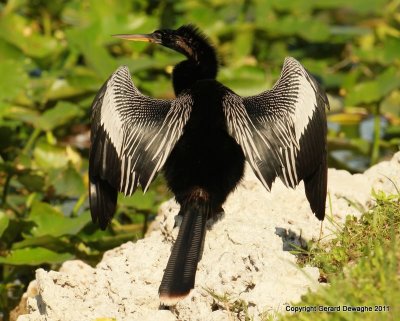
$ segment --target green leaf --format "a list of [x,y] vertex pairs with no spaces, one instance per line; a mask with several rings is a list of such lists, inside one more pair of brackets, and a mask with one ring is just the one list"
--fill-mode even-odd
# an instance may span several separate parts
[[49,236],[50,235],[46,235],[44,236],[34,237],[30,237],[18,242],[13,243],[12,246],[12,250],[15,250],[30,247],[45,247],[51,250],[59,252],[60,251],[65,251],[66,248],[69,242],[63,239],[64,238]]
[[22,107],[21,106],[9,105],[4,111],[4,116],[10,119],[12,119],[24,122],[30,124],[34,124],[37,120],[39,116],[39,112],[30,108]]
[[9,0],[11,1],[7,1],[5,5],[2,9],[3,11],[2,13],[4,16],[11,13],[12,11],[16,11],[19,8],[25,6],[28,1],[29,0]]
[[24,59],[24,55],[16,48],[7,42],[3,40],[0,39],[0,57],[1,61],[5,61],[11,59],[17,61],[18,61],[20,65],[23,59]]
[[264,70],[258,67],[248,66],[244,66],[234,69],[226,69],[228,68],[221,69],[219,80],[234,91],[240,95],[247,96],[257,94],[271,87],[272,81],[269,84],[267,81]]
[[53,181],[54,181],[54,187],[57,194],[70,197],[79,197],[86,192],[86,191],[81,174],[77,172],[76,168],[70,166],[65,170],[59,171],[58,174]]
[[[95,72],[91,69],[86,67],[80,66],[74,66],[69,72],[66,78],[68,86],[66,87],[69,91],[76,90],[92,91],[94,93],[98,91],[104,81],[100,81]],[[62,92],[56,91],[49,93],[49,96],[54,97],[58,97],[62,95]],[[131,58],[127,61],[133,61]]]
[[69,160],[66,152],[65,148],[57,147],[44,143],[38,143],[35,147],[33,153],[35,161],[39,167],[47,170],[54,168],[65,168],[67,165]]
[[[387,3],[387,0],[372,0],[374,1],[356,0],[351,1],[345,0],[325,0],[323,1],[315,0],[311,2],[316,9],[330,9],[334,8],[341,9],[345,8],[350,9],[357,13],[361,14],[365,14],[375,12],[379,12],[382,7]],[[298,1],[293,1],[302,3],[304,2]],[[275,0],[278,1],[280,0]]]
[[[396,117],[400,117],[400,107],[399,109],[400,103],[400,90],[394,90],[394,91],[389,94],[391,95],[387,95],[383,101],[380,107],[380,112],[383,114],[389,114]],[[393,120],[393,123],[397,123],[400,124],[400,119],[396,119],[398,120]]]
[[237,64],[239,60],[243,60],[246,56],[250,55],[253,47],[254,33],[254,29],[252,25],[248,24],[241,24],[240,26],[241,32],[236,34],[233,42],[231,47],[233,52],[232,60]]
[[0,237],[2,236],[4,232],[7,228],[9,224],[10,220],[8,216],[2,211],[0,211]]
[[98,75],[102,79],[107,79],[114,70],[118,67],[116,61],[112,58],[108,52],[102,45],[99,41],[95,41],[98,36],[98,28],[94,26],[83,29],[75,29],[67,30],[66,34],[69,42],[71,46],[80,52],[82,52],[88,64]]
[[[69,83],[68,79],[56,79],[51,85],[47,85],[44,92],[41,93],[45,100],[53,101],[70,99],[75,97],[80,96],[88,92],[87,88],[77,86],[73,86]],[[100,85],[96,79],[93,82],[94,85],[98,84],[97,89]]]
[[155,192],[156,191],[150,190],[145,193],[138,191],[135,193],[130,197],[124,197],[121,193],[118,202],[122,205],[133,207],[136,209],[141,210],[151,210],[155,208],[157,201],[157,196]]
[[399,54],[400,50],[400,39],[393,37],[387,37],[383,43],[379,44],[379,43],[372,47],[367,50],[364,48],[354,48],[354,54],[359,60],[364,61],[375,63],[379,63],[385,65],[390,65],[400,60]]
[[18,181],[22,184],[30,191],[34,191],[39,192],[43,191],[43,190],[45,186],[45,179],[43,176],[35,174],[36,173],[25,173],[18,176]]
[[36,226],[31,229],[31,234],[36,237],[41,236],[48,235],[56,237],[63,235],[76,235],[91,219],[89,212],[86,211],[77,217],[72,218],[66,217],[59,211],[47,203],[39,202],[34,202],[28,217],[28,221],[34,222]]
[[349,93],[346,98],[346,104],[349,106],[353,106],[364,103],[365,104],[370,104],[378,101],[388,94],[393,90],[400,87],[400,73],[396,67],[390,67],[376,77],[375,80],[363,82],[356,85]]
[[63,101],[61,101],[53,108],[45,111],[39,118],[35,126],[45,131],[50,131],[59,126],[68,124],[70,120],[79,117],[83,115],[83,112],[77,105]]
[[45,248],[38,247],[34,248],[25,248],[16,250],[12,250],[8,256],[4,257],[0,257],[0,264],[19,265],[28,265],[35,266],[46,263],[52,264],[59,263],[69,260],[74,258],[74,255],[70,253],[57,253]]
[[284,35],[285,36],[298,35],[307,40],[312,41],[316,41],[320,42],[328,39],[330,35],[330,30],[328,24],[317,19],[311,19],[306,16],[296,16],[285,16],[281,19],[277,19],[267,24],[265,28],[271,35],[276,36]]
[[1,62],[0,83],[0,101],[5,99],[10,100],[17,96],[25,87],[27,82],[27,76],[22,67],[19,61],[12,60],[6,60]]
[[57,41],[49,36],[45,36],[41,35],[30,25],[28,20],[21,15],[9,15],[5,16],[2,16],[0,20],[0,37],[20,49],[26,56],[38,58],[44,58],[59,51],[61,47]]

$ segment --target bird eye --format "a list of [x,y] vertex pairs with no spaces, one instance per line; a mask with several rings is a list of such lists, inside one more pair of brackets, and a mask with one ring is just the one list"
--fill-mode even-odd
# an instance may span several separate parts
[[157,30],[152,33],[154,34],[152,34],[156,41],[156,43],[162,43],[163,36],[163,32],[161,30]]

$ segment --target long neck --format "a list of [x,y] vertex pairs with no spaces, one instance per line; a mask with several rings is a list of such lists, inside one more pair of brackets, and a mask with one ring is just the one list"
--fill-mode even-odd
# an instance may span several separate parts
[[201,44],[201,47],[194,44],[193,50],[190,50],[190,54],[185,53],[188,59],[179,63],[179,64],[175,66],[172,76],[174,90],[176,95],[189,88],[194,85],[198,81],[204,79],[215,79],[218,71],[218,62],[214,48],[207,44]]

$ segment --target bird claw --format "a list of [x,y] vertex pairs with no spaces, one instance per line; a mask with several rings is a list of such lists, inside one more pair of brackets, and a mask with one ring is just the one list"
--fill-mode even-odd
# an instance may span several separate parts
[[173,223],[171,215],[165,215],[165,213],[160,221],[160,230],[163,236],[164,236],[164,240],[168,242],[174,242],[176,237],[176,233],[174,233],[174,231],[176,223],[177,222]]
[[176,227],[180,227],[183,220],[183,219],[182,215],[177,214],[174,218],[175,223],[174,224],[173,228],[175,229]]

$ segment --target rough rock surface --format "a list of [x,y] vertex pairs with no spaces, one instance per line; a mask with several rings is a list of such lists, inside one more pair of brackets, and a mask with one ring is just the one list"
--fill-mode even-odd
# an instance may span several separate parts
[[[208,229],[202,260],[199,263],[195,288],[188,297],[171,310],[159,310],[158,289],[170,252],[172,241],[177,234],[177,229],[173,229],[174,219],[179,206],[172,200],[162,205],[157,221],[159,225],[148,237],[135,243],[129,242],[106,253],[95,269],[80,261],[65,262],[59,272],[37,269],[35,282],[39,294],[27,300],[30,313],[19,317],[17,321],[50,320],[76,321],[95,320],[99,318],[114,318],[118,320],[164,321],[175,320],[233,320],[224,307],[215,303],[210,291],[219,295],[228,294],[232,301],[241,299],[249,303],[249,313],[258,321],[263,313],[274,313],[284,310],[285,304],[298,300],[308,289],[315,290],[319,285],[317,280],[319,276],[317,268],[309,267],[301,269],[296,264],[296,258],[287,251],[290,242],[302,243],[306,240],[319,238],[320,224],[311,212],[302,185],[295,190],[286,189],[280,181],[275,183],[270,194],[266,191],[251,172],[247,169],[245,179],[224,205],[225,214]],[[336,228],[330,221],[342,224],[347,214],[360,216],[360,210],[371,206],[371,188],[392,193],[396,192],[395,184],[400,188],[400,153],[396,153],[392,160],[378,164],[362,174],[353,175],[343,170],[329,170],[329,193],[327,217],[323,225],[323,237],[329,237]]]

